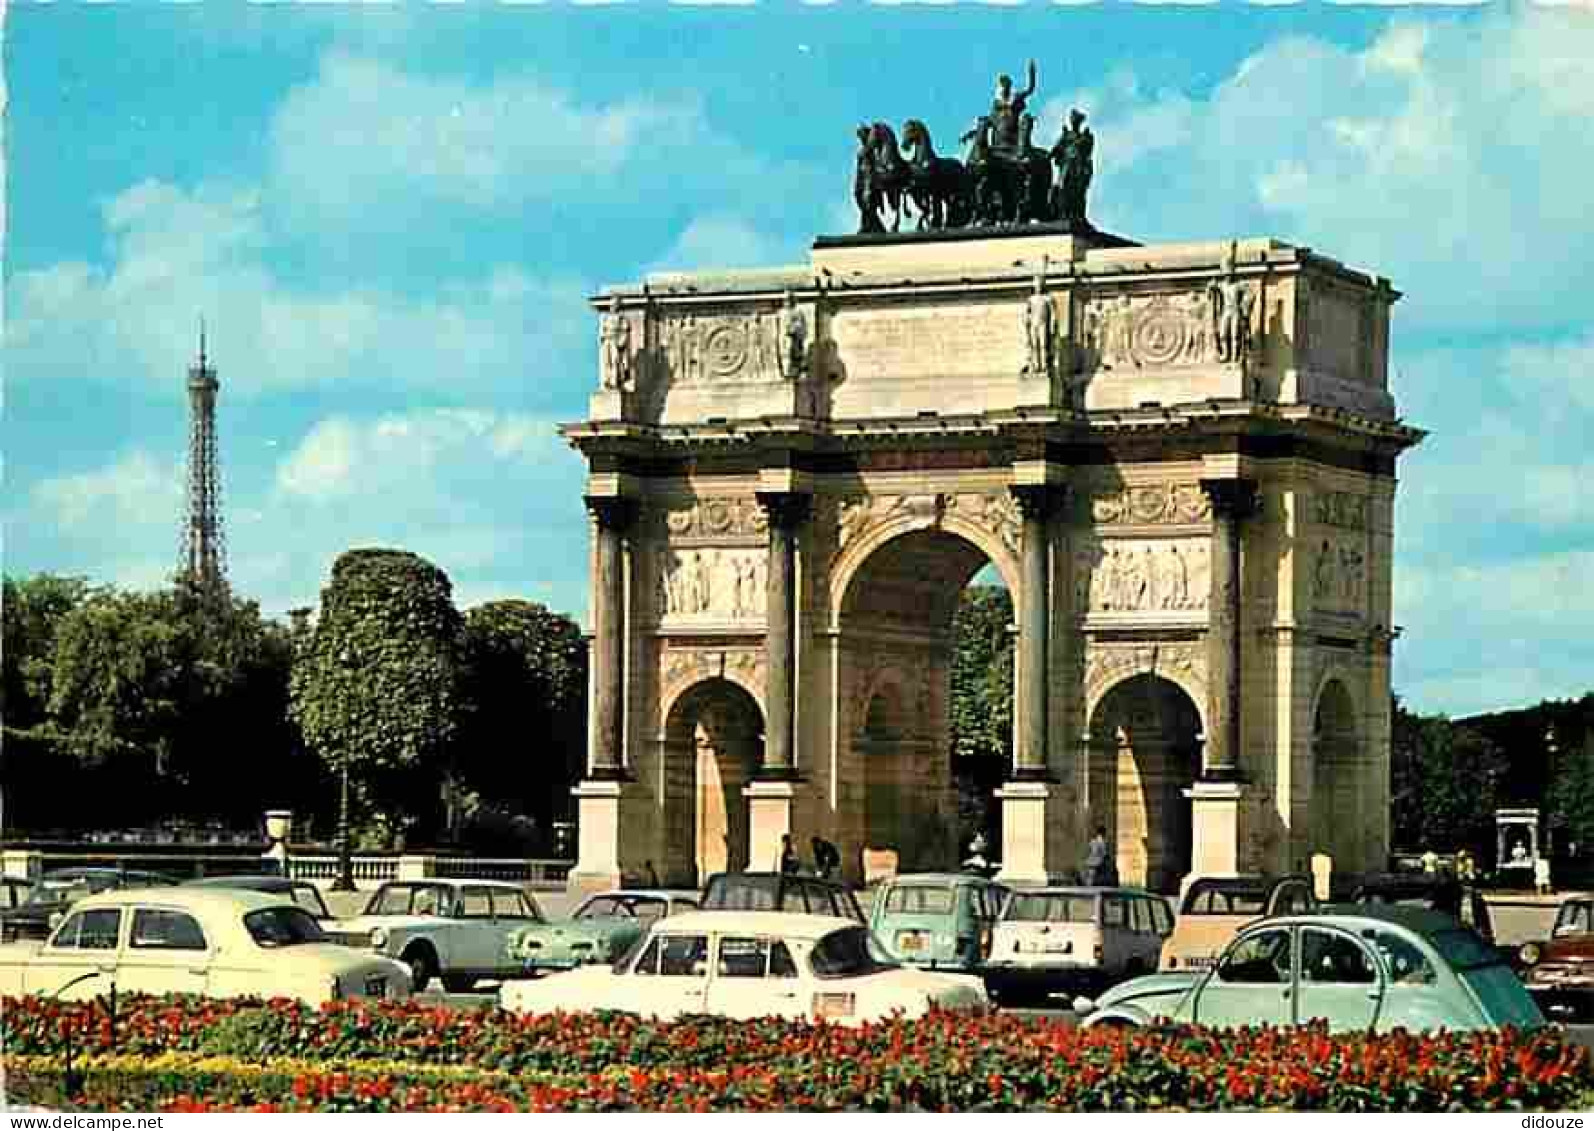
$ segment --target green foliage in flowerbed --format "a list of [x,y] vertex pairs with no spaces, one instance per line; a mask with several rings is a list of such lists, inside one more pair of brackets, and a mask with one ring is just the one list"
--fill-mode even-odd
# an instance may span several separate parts
[[747,1022],[701,1017],[666,1023],[610,1014],[521,1017],[493,1009],[457,1010],[410,1003],[338,1003],[318,1010],[293,1003],[134,998],[119,1003],[114,1046],[103,1002],[64,1004],[31,999],[5,1000],[0,1025],[13,1095],[48,1104],[59,1089],[59,1052],[68,1033],[88,1059],[87,1106],[194,1110],[196,1106],[355,1110],[907,1110],[911,1109],[1216,1110],[1243,1108],[1361,1111],[1564,1109],[1594,1102],[1594,1064],[1558,1031],[1332,1037],[1320,1029],[1085,1031],[1044,1019],[940,1014],[853,1029],[769,1019]]

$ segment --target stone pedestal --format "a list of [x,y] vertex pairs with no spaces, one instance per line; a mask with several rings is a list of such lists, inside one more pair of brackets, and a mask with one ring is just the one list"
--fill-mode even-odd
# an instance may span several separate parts
[[622,783],[608,780],[587,780],[573,789],[572,794],[578,800],[578,850],[576,866],[567,879],[567,890],[574,894],[603,890],[621,886],[620,849],[620,807]]
[[[791,813],[796,790],[792,781],[758,780],[745,786],[742,792],[748,803],[749,817],[749,871],[779,870],[782,848],[782,837],[791,832]],[[797,846],[800,853],[803,846]]]
[[1048,803],[1053,789],[1044,782],[1028,781],[1015,781],[1008,783],[995,793],[1002,804],[1002,831],[1003,837],[1001,867],[997,878],[1004,882],[1044,884],[1047,880],[1046,840]]
[[1243,783],[1230,781],[1198,781],[1182,792],[1192,805],[1192,876],[1233,876],[1239,874],[1240,810],[1245,790]]

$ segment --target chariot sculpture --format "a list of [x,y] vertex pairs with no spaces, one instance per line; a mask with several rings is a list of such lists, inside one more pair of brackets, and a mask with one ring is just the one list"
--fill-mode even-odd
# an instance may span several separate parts
[[1050,151],[1032,144],[1036,120],[1027,108],[1038,78],[1034,61],[1029,61],[1026,88],[1015,92],[1010,76],[998,76],[992,104],[959,139],[967,147],[962,160],[937,154],[929,127],[917,117],[904,122],[900,139],[887,122],[859,124],[853,195],[860,214],[859,234],[884,233],[888,213],[891,232],[899,232],[903,220],[912,214],[917,231],[1046,223],[1064,225],[1080,235],[1093,230],[1086,217],[1085,197],[1093,171],[1094,134],[1084,124],[1085,114],[1076,108]]

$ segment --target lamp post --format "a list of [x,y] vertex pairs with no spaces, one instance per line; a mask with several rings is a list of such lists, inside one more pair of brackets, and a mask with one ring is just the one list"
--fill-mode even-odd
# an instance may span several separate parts
[[[349,823],[350,792],[349,787],[349,752],[346,736],[340,758],[340,801],[337,833],[338,873],[330,889],[336,892],[351,892],[356,890],[353,878]],[[351,649],[345,648],[339,652],[339,661],[347,670],[355,667],[356,659]]]

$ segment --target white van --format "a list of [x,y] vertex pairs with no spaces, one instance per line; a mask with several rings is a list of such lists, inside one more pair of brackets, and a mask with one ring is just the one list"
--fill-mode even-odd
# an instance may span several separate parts
[[991,951],[985,969],[987,992],[998,1003],[1043,996],[1056,991],[1092,993],[1122,978],[1156,970],[1162,943],[1173,927],[1173,914],[1164,898],[1137,888],[1052,887],[1013,891],[993,931]]

